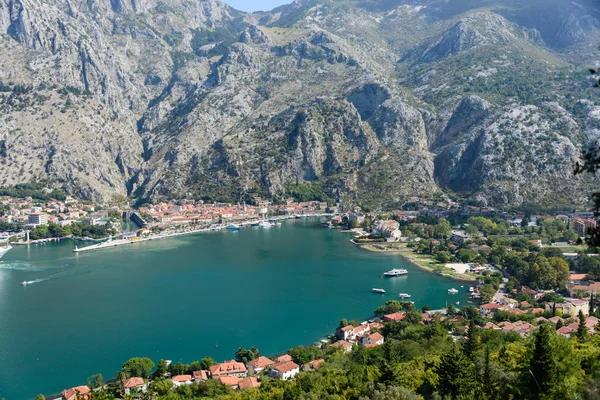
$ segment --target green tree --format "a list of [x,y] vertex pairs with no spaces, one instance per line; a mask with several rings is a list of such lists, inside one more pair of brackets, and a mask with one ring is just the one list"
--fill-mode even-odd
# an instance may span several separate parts
[[215,361],[210,357],[204,357],[201,361],[202,369],[205,370],[209,370],[210,366],[214,365],[215,363]]
[[252,360],[256,359],[256,358],[260,357],[260,353],[256,347],[253,347],[249,350],[239,347],[235,354],[235,356],[237,361],[245,363],[245,364]]
[[135,377],[147,377],[148,373],[153,370],[155,366],[153,361],[151,359],[142,357],[136,357],[138,358],[133,358],[125,362],[122,367],[122,371],[125,375],[126,378]]
[[534,347],[529,364],[529,393],[532,393],[533,398],[540,399],[551,392],[556,382],[557,367],[555,359],[553,355],[554,351],[551,340],[554,331],[551,325],[547,324],[542,324],[538,329],[535,335],[534,342]]
[[349,229],[355,229],[360,227],[360,224],[357,219],[353,219],[349,221],[348,225]]
[[388,300],[385,304],[381,306],[374,310],[374,314],[379,317],[383,317],[385,315],[394,313],[402,310],[402,305],[399,301],[395,300]]
[[170,392],[173,387],[173,382],[169,379],[160,378],[153,381],[150,386],[151,392],[156,392],[159,396],[164,396],[170,393]]
[[448,251],[440,251],[436,254],[436,258],[440,263],[445,264],[451,261],[452,257],[451,253]]
[[46,400],[45,396],[42,394],[40,394],[36,396],[35,400]]
[[166,360],[162,359],[160,360],[159,360],[155,374],[158,377],[163,376],[168,372],[168,368]]
[[475,323],[473,319],[469,323],[468,334],[467,332],[468,337],[466,341],[464,342],[463,347],[463,351],[466,357],[467,357],[471,360],[474,360],[474,356],[479,350],[481,346],[481,339],[479,329]]
[[440,218],[438,222],[433,228],[433,233],[435,237],[440,238],[447,238],[450,234],[452,230],[450,223],[444,218]]
[[443,395],[448,396],[452,399],[464,398],[467,399],[473,398],[475,387],[476,389],[474,367],[466,356],[460,350],[458,346],[454,345],[449,352],[443,354],[440,359],[440,364],[435,370],[438,376],[438,391]]
[[576,332],[576,336],[581,343],[587,341],[588,337],[588,329],[586,325],[586,318],[581,310],[580,310],[578,315],[579,319],[579,323],[578,328]]

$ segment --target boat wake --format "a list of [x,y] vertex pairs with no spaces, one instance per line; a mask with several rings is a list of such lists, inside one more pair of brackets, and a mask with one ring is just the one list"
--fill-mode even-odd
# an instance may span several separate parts
[[25,281],[21,283],[23,286],[41,283],[53,280],[65,278],[69,278],[85,274],[91,272],[89,269],[85,271],[65,271],[44,277],[29,281]]

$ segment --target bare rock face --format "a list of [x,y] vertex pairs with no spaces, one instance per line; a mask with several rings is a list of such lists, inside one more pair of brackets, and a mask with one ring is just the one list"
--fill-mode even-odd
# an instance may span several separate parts
[[[237,200],[253,193],[283,197],[300,188],[379,207],[397,207],[408,196],[434,193],[446,188],[471,196],[483,195],[494,204],[539,204],[545,195],[562,204],[585,203],[587,182],[572,178],[571,172],[582,145],[598,136],[598,104],[586,86],[585,78],[573,73],[582,48],[573,42],[589,42],[600,30],[597,16],[586,0],[575,3],[559,0],[557,12],[544,7],[538,19],[528,10],[532,4],[505,6],[488,2],[485,9],[467,5],[458,9],[444,2],[300,0],[269,13],[243,14],[216,0],[92,0],[78,4],[68,1],[0,0],[0,161],[3,186],[41,179],[85,198],[104,200],[115,196],[184,197]],[[558,30],[551,33],[544,24],[551,19]]]

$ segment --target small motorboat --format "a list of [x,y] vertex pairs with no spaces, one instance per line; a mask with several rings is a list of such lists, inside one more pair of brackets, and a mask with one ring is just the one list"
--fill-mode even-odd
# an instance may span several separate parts
[[23,286],[25,286],[29,283],[26,281],[25,281],[21,282],[22,287]]
[[231,230],[235,231],[240,230],[240,226],[236,224],[232,223],[233,224],[229,224],[227,227],[228,230]]
[[448,290],[448,293],[451,294],[456,294],[460,291],[456,290],[458,289],[452,288]]
[[399,297],[403,299],[407,298],[411,298],[411,295],[406,293],[399,293]]
[[475,289],[473,288],[475,287],[470,287],[469,290],[470,293],[473,293]]
[[375,293],[384,294],[387,292],[383,289],[379,288],[372,288],[372,292]]
[[460,305],[460,301],[458,301],[454,304],[459,305]]

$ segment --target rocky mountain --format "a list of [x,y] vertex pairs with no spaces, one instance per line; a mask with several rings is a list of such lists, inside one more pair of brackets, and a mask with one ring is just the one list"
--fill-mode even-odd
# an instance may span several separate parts
[[572,206],[587,203],[591,178],[573,176],[573,166],[579,158],[581,146],[600,134],[600,102],[586,75],[587,67],[600,60],[600,5],[594,0],[466,0],[300,0],[266,13],[244,14],[216,0],[89,0],[81,3],[70,0],[0,0],[0,186],[39,180],[86,198],[103,201],[119,195],[147,198],[192,197],[238,201],[255,194],[279,197],[302,193],[380,207],[394,207],[411,195],[437,195],[443,190],[485,199],[492,205]]

